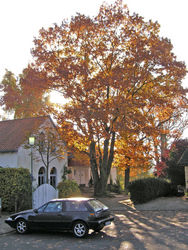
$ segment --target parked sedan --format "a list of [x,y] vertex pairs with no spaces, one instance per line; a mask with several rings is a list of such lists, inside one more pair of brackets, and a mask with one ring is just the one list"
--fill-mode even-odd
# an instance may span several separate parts
[[60,231],[67,230],[72,231],[75,236],[80,238],[85,237],[88,233],[89,229],[99,232],[105,226],[110,225],[114,218],[110,214],[109,208],[96,199],[90,198],[68,198],[64,199],[58,199],[52,200],[37,209],[29,210],[13,214],[8,218],[5,221],[7,224],[16,229],[19,234],[24,234],[30,230],[35,230],[33,229],[42,230]]

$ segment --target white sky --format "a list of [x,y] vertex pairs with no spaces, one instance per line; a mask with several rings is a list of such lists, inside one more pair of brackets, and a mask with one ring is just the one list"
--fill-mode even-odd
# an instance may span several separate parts
[[[23,68],[27,67],[28,62],[31,60],[30,50],[33,46],[33,38],[38,35],[39,28],[48,27],[55,22],[60,23],[63,18],[68,18],[78,12],[93,16],[98,12],[100,6],[103,2],[103,0],[0,0],[0,80],[5,72],[5,68],[12,71],[17,75],[22,72]],[[131,12],[135,12],[143,16],[147,20],[151,19],[154,21],[158,21],[161,25],[161,35],[170,38],[174,47],[174,51],[179,60],[185,61],[188,66],[188,27],[188,0],[124,0]],[[106,2],[113,3],[115,0],[106,0]]]
[[[93,16],[97,14],[100,6],[103,2],[103,0],[0,0],[0,82],[5,72],[5,68],[11,71],[17,75],[21,73],[23,69],[27,66],[31,59],[30,50],[33,46],[33,40],[35,36],[37,37],[39,29],[43,27],[48,27],[54,23],[61,23],[63,18],[69,18],[79,12],[88,15]],[[161,35],[170,39],[174,47],[174,52],[177,56],[178,60],[185,61],[186,65],[188,65],[188,0],[124,0],[123,2],[128,5],[129,11],[138,13],[147,20],[151,19],[154,21],[158,21],[161,26]],[[184,86],[188,87],[188,77],[183,82]],[[115,0],[105,0],[109,3],[113,3]]]

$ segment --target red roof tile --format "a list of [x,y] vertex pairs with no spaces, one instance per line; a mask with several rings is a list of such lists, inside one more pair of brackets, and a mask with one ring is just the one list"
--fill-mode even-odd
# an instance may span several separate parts
[[20,145],[26,140],[29,135],[33,133],[35,129],[39,127],[46,119],[50,119],[50,116],[45,116],[41,117],[37,117],[21,119],[10,120],[4,121],[0,121],[0,152],[13,152],[17,151]]

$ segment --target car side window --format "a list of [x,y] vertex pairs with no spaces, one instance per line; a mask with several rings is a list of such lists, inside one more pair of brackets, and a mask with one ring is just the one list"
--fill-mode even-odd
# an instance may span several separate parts
[[37,209],[38,213],[44,212],[43,211],[46,206],[46,204],[44,204],[44,205]]
[[61,212],[62,210],[62,202],[50,202],[50,204],[49,202],[45,208],[44,207],[44,211],[45,213],[52,212]]
[[75,201],[67,201],[66,204],[66,211],[80,211],[80,212],[84,211],[88,211],[88,210],[84,203],[83,202]]

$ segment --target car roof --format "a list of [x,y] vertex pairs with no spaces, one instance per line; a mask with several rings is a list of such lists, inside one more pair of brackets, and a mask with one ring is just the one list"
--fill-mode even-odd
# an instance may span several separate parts
[[73,197],[69,198],[62,198],[50,200],[53,201],[84,201],[93,200],[94,198],[80,197]]

